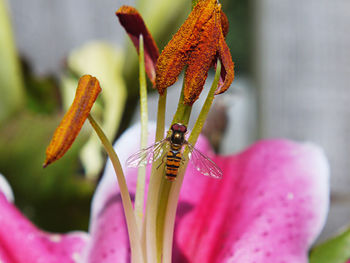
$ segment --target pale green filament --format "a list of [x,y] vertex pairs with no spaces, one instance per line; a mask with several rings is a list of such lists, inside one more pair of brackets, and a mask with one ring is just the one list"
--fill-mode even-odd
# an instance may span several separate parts
[[[147,88],[145,72],[144,49],[143,37],[144,36],[140,35],[139,40],[139,70],[140,92],[140,101],[141,135],[141,149],[146,147],[148,142],[148,117],[147,94]],[[146,166],[142,166],[138,168],[137,187],[135,197],[135,211],[136,221],[140,234],[142,231],[142,226],[144,206],[145,187],[146,173]]]
[[[157,262],[157,250],[156,223],[158,204],[158,198],[159,190],[164,173],[164,166],[158,167],[162,160],[157,160],[153,165],[149,185],[148,195],[147,198],[145,224],[146,234],[145,232],[146,237],[142,240],[146,240],[147,256],[147,262]],[[156,137],[155,140],[158,141],[164,139],[165,114],[166,104],[166,90],[165,93],[159,96],[158,104],[157,123]]]
[[113,165],[116,175],[120,190],[127,226],[130,243],[132,259],[132,263],[141,263],[145,262],[141,247],[140,236],[136,222],[131,200],[122,168],[118,157],[111,144],[102,130],[90,114],[88,117],[90,123],[94,129],[102,143]]

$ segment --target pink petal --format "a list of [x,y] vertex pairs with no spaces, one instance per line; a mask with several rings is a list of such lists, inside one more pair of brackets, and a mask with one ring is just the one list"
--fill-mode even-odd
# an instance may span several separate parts
[[4,263],[21,262],[25,262],[29,263],[33,262],[37,263],[46,262],[54,263],[65,262],[77,262],[82,256],[82,252],[88,237],[85,233],[78,232],[66,234],[52,234],[44,232],[38,229],[26,218],[9,202],[0,188],[0,262]]
[[50,234],[39,230],[12,205],[6,199],[2,192],[0,195],[0,246],[1,250],[0,255],[5,257],[1,259],[5,262],[76,262],[80,257],[87,240],[87,235],[83,233],[57,234]]
[[[105,194],[107,198],[104,208],[99,211],[92,219],[89,231],[92,237],[87,250],[85,262],[102,262],[106,263],[111,262],[130,262],[130,255],[126,225],[124,217],[123,207],[122,207],[120,194],[116,194],[114,190]],[[116,182],[113,183],[117,191],[118,190]]]
[[[299,263],[308,262],[307,253],[310,246],[319,233],[325,221],[329,199],[329,177],[328,164],[322,151],[316,146],[309,144],[299,144],[284,140],[271,140],[257,143],[244,152],[236,156],[216,157],[212,159],[223,169],[224,175],[222,180],[215,180],[201,176],[193,176],[187,172],[181,192],[178,214],[183,215],[177,223],[175,238],[175,247],[174,262],[214,262],[284,263]],[[209,154],[208,145],[202,141],[198,146],[204,153]]]
[[[324,222],[328,204],[328,165],[323,155],[317,147],[307,144],[299,144],[282,140],[259,142],[245,152],[236,156],[224,157],[214,157],[206,141],[202,138],[198,145],[200,150],[211,157],[224,171],[223,180],[216,180],[202,176],[193,175],[189,166],[181,193],[177,217],[174,248],[174,262],[278,262],[307,263],[307,250],[319,232]],[[92,217],[90,228],[92,237],[87,256],[87,262],[129,262],[130,256],[126,227],[117,184],[114,173],[109,162],[104,176],[99,185],[93,200]],[[128,130],[117,143],[116,148],[122,163],[139,148],[139,125]],[[136,169],[129,169],[126,171],[129,188],[133,194],[136,187]]]
[[14,262],[14,260],[9,256],[11,255],[8,255],[6,250],[1,245],[0,247],[0,262],[7,263]]

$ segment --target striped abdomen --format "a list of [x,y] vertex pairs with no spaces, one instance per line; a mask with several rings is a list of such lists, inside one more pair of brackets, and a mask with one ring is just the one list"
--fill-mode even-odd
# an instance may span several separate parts
[[171,150],[167,153],[166,168],[166,178],[169,180],[175,180],[177,175],[181,160],[182,160],[181,153],[180,151],[176,150]]

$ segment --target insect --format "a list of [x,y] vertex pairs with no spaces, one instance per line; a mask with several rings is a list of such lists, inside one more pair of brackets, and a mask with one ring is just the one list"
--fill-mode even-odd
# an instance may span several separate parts
[[182,148],[186,145],[189,149],[189,154],[188,156],[194,166],[201,174],[215,178],[222,178],[222,170],[210,159],[199,151],[184,138],[187,131],[187,127],[180,123],[176,123],[171,126],[170,136],[146,148],[142,149],[129,157],[126,162],[128,167],[137,167],[146,165],[152,163],[161,158],[162,162],[158,167],[158,169],[165,160],[165,175],[168,180],[173,181],[176,179],[180,165],[184,163],[186,159],[182,152]]

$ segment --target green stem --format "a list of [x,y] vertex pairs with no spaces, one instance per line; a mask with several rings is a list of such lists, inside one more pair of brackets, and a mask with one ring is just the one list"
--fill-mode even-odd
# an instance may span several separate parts
[[[159,189],[161,184],[162,175],[161,171],[163,171],[161,166],[158,170],[157,168],[161,160],[159,160],[153,163],[149,186],[147,201],[146,206],[146,216],[144,221],[146,234],[147,257],[147,262],[157,262],[157,246],[156,227],[157,209]],[[162,140],[164,137],[165,117],[166,103],[166,91],[164,94],[159,96],[158,104],[157,123],[156,136],[155,140],[158,141]]]
[[[148,135],[148,117],[147,94],[147,89],[145,71],[144,50],[143,37],[144,36],[140,35],[139,40],[139,69],[140,91],[140,107],[141,129],[141,149],[147,147]],[[146,168],[142,165],[138,170],[137,185],[135,197],[135,211],[136,221],[140,234],[142,231],[142,226],[144,206],[145,187],[146,173]]]
[[129,193],[127,187],[126,181],[124,175],[119,159],[111,144],[104,133],[100,127],[90,114],[88,117],[90,123],[94,129],[102,143],[113,165],[116,175],[120,190],[128,231],[130,243],[132,259],[134,263],[144,262],[144,257],[142,253],[139,231],[138,230]]
[[[170,263],[171,261],[172,252],[173,236],[175,220],[176,212],[180,191],[184,177],[185,172],[187,165],[187,160],[184,165],[180,168],[179,173],[175,182],[170,189],[169,200],[167,205],[167,209],[164,221],[166,222],[164,232],[163,255],[163,263]],[[219,81],[221,69],[221,64],[218,60],[214,80],[211,87],[201,111],[188,140],[193,146],[196,142],[201,131],[208,114],[210,108],[212,104],[217,86]],[[183,154],[184,156],[188,156],[189,150],[187,146]]]

